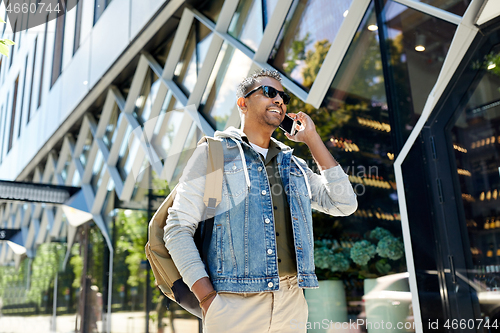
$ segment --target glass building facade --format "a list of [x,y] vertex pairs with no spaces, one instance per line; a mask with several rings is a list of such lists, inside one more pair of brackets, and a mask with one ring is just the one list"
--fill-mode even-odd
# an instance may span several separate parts
[[[0,175],[2,179],[80,187],[90,219],[78,220],[61,206],[0,200],[0,229],[21,229],[22,240],[17,243],[0,241],[0,326],[14,332],[24,332],[27,327],[63,332],[200,332],[200,322],[158,291],[144,254],[149,218],[178,181],[200,137],[240,124],[235,94],[237,84],[251,72],[264,68],[281,71],[285,90],[293,96],[288,112],[304,111],[311,116],[323,141],[348,175],[358,198],[359,209],[349,217],[332,217],[313,210],[316,272],[321,288],[304,291],[310,312],[307,324],[290,321],[290,331],[306,325],[308,332],[495,332],[500,325],[500,25],[497,0],[337,0],[212,0],[208,1],[162,1],[138,27],[129,23],[137,38],[127,40],[125,50],[105,66],[98,80],[90,74],[79,103],[65,102],[64,95],[78,84],[70,79],[71,62],[89,49],[84,34],[67,47],[60,39],[62,59],[55,64],[62,70],[51,86],[42,89],[40,59],[50,60],[44,53],[55,43],[42,28],[28,51],[10,67],[0,58]],[[54,111],[61,120],[24,164],[20,162],[23,148],[37,138],[31,128],[47,124],[40,118],[44,111],[31,107],[31,96],[16,93],[18,86],[34,86],[44,107],[52,88],[61,90],[60,105],[72,105],[66,116]],[[101,32],[100,28],[120,15],[119,2],[80,0],[78,26],[70,28]],[[306,145],[289,141],[279,129],[272,135],[289,146],[314,170],[318,170]],[[14,36],[4,29],[3,38]],[[91,60],[98,64],[102,53]]]

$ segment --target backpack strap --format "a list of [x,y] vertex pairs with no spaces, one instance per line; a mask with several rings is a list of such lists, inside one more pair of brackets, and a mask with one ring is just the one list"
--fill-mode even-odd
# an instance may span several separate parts
[[198,144],[204,142],[208,142],[208,155],[205,190],[203,200],[206,207],[206,214],[205,218],[208,219],[215,216],[215,208],[220,204],[222,197],[222,187],[224,160],[222,142],[213,138],[204,136]]
[[194,236],[195,243],[200,253],[202,261],[207,265],[208,261],[208,254],[212,237],[214,222],[215,211],[217,206],[221,201],[222,197],[222,188],[223,176],[224,158],[222,146],[222,142],[213,138],[204,136],[198,143],[199,144],[207,141],[209,150],[208,154],[205,189],[203,201],[206,207],[203,219],[199,224]]

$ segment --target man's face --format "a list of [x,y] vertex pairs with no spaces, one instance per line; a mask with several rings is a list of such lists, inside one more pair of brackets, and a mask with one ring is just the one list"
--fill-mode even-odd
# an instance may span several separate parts
[[[280,95],[278,94],[273,98],[266,97],[261,88],[245,99],[246,108],[245,117],[245,121],[247,124],[250,122],[258,124],[262,126],[269,126],[276,129],[284,119],[287,109]],[[280,91],[284,91],[280,82],[275,79],[268,77],[261,77],[257,82],[257,83],[252,89],[261,86],[270,86]]]

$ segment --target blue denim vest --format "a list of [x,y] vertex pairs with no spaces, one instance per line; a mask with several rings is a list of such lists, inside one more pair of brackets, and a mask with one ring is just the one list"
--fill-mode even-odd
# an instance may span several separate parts
[[[217,207],[211,244],[208,254],[207,271],[215,290],[235,293],[273,291],[279,289],[277,246],[273,217],[273,207],[269,182],[264,164],[259,154],[243,141],[227,138],[221,138],[224,154],[224,171],[222,195],[222,201]],[[293,149],[283,149],[276,157],[285,193],[289,204],[294,238],[299,288],[318,288],[318,281],[315,275],[311,202],[305,177],[303,172],[307,167],[304,161],[292,157]]]

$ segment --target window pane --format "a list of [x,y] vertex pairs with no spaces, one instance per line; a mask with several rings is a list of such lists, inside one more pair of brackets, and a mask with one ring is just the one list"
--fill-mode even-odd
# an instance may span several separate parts
[[500,92],[498,88],[500,83],[500,46],[496,45],[493,50],[484,57],[484,62],[476,61],[472,67],[478,70],[477,76],[470,83],[469,90],[462,96],[469,99],[466,105],[459,107],[464,109],[458,118],[454,118],[454,124],[451,130],[450,150],[453,152],[462,200],[456,201],[464,215],[470,250],[466,244],[463,250],[468,251],[471,264],[469,275],[476,285],[471,292],[471,297],[478,297],[481,315],[475,318],[498,318],[495,310],[498,303],[498,283],[500,279],[500,212],[500,168],[498,162],[500,158]]
[[455,14],[462,16],[465,12],[467,8],[468,5],[470,4],[471,0],[415,0],[417,1],[429,4],[433,6],[437,7]]
[[112,149],[111,148],[112,139],[117,131],[116,132],[117,127],[119,112],[118,106],[115,104],[113,107],[110,118],[106,127],[105,133],[103,137],[104,142],[108,148],[108,149]]
[[82,164],[83,168],[85,168],[87,163],[88,157],[93,140],[93,137],[89,129],[87,133],[87,138],[85,139],[84,146],[82,152],[79,157],[80,160]]
[[169,185],[171,189],[177,184],[182,173],[188,161],[195,149],[200,138],[201,138],[202,134],[198,127],[193,123],[188,134],[187,138],[180,156],[171,181]]
[[200,12],[207,16],[210,19],[214,22],[217,22],[218,19],[221,11],[224,0],[212,0],[208,1],[204,1],[203,7],[199,8]]
[[134,110],[134,115],[137,119],[142,126],[149,118],[151,111],[152,106],[157,94],[160,83],[160,81],[156,74],[151,70],[149,70],[147,75],[146,75],[140,95],[136,99]]
[[176,67],[174,73],[174,80],[187,95],[191,93],[197,80],[199,72],[201,68],[212,38],[212,33],[209,29],[199,22],[196,19],[192,26],[185,45],[181,58]]
[[182,110],[180,110],[182,106],[173,96],[172,92],[168,92],[166,97],[154,131],[152,140],[152,144],[158,156],[163,162],[167,156],[181,123],[184,114]]
[[271,16],[276,4],[276,0],[271,1],[267,1],[263,11],[262,0],[245,1],[241,0],[232,19],[228,32],[230,35],[240,40],[247,46],[254,51],[256,51],[261,41],[264,30]]
[[166,37],[166,38],[161,45],[157,47],[157,48],[152,55],[158,63],[162,68],[164,67],[173,41],[174,34],[173,32],[170,36]]
[[132,133],[132,127],[128,126],[127,130],[122,142],[119,153],[119,157],[117,165],[118,166],[118,170],[123,180],[125,180],[130,172],[136,155],[139,148],[139,140]]
[[252,67],[252,60],[228,44],[224,43],[219,54],[206,89],[202,98],[201,108],[203,113],[206,114],[208,120],[215,130],[222,130],[226,127],[226,123],[231,116],[239,117],[239,112],[236,103],[236,96],[235,94],[237,85],[248,75]]
[[[307,90],[309,90],[343,21],[353,0],[338,0],[333,7],[329,0],[295,0],[292,4],[284,25],[276,42],[269,58],[269,63],[293,80],[304,87]],[[305,71],[305,67],[315,61],[315,66],[309,66],[309,71]]]
[[384,9],[387,38],[385,45],[390,58],[390,69],[394,88],[393,93],[393,107],[397,109],[399,121],[398,125],[403,133],[403,141],[407,138],[423,110],[426,101],[436,81],[443,64],[456,29],[455,25],[430,16],[389,0],[386,4]]
[[104,169],[104,161],[103,156],[100,150],[98,150],[94,163],[93,169],[92,172],[91,182],[94,192],[95,193],[96,193],[101,183],[102,177],[103,176],[106,169],[105,167]]

